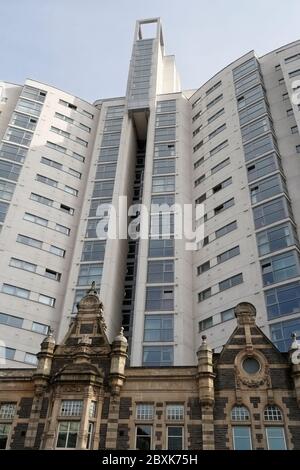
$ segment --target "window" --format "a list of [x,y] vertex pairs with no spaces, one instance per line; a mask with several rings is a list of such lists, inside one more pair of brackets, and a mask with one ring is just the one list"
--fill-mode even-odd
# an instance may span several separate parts
[[197,160],[194,164],[194,169],[198,168],[203,162],[204,164],[204,157],[201,157],[201,158]]
[[75,123],[73,122],[75,121],[71,118],[67,116],[57,112],[55,112],[55,117],[60,119],[71,124]]
[[222,82],[221,80],[219,81],[209,88],[206,92],[206,96],[207,96],[215,90],[221,86]]
[[234,80],[238,80],[239,79],[246,74],[256,69],[257,67],[257,62],[255,58],[252,58],[243,63],[239,66],[233,69],[233,76]]
[[294,55],[286,58],[284,59],[285,63],[289,63],[299,59],[300,57],[300,53],[298,53]]
[[140,425],[136,427],[136,450],[149,450],[151,449],[152,431],[152,427],[147,425]]
[[208,135],[208,138],[209,140],[213,138],[224,130],[226,129],[226,124],[224,124],[220,126]]
[[199,332],[200,332],[207,329],[212,327],[213,325],[213,317],[210,317],[206,319],[199,322],[198,324],[198,328]]
[[1,346],[0,347],[0,357],[9,360],[14,360],[16,350],[12,348]]
[[274,196],[283,191],[283,181],[279,175],[275,175],[275,176],[267,178],[259,182],[254,185],[250,186],[250,190],[251,200],[252,204],[255,204],[263,200]]
[[299,261],[295,251],[291,251],[282,254],[271,257],[261,261],[261,265],[263,281],[264,286],[279,282],[295,277],[299,274]]
[[175,142],[171,143],[163,143],[155,144],[154,147],[154,158],[158,158],[165,157],[174,156],[176,155]]
[[210,151],[210,156],[212,156],[219,152],[220,151],[228,146],[228,140],[226,140],[224,141],[215,147]]
[[193,110],[200,101],[202,97],[201,96],[197,98],[192,105],[192,108]]
[[154,160],[153,167],[153,173],[154,175],[161,174],[175,173],[175,160],[173,159],[164,159],[162,160]]
[[147,311],[163,310],[170,311],[174,310],[174,288],[171,286],[162,287],[161,285],[156,287],[146,287],[146,305],[145,307]]
[[77,440],[78,435],[79,431],[80,422],[74,421],[61,421],[63,422],[59,422],[58,434],[56,447],[59,448],[76,448]]
[[296,153],[300,153],[300,145],[297,145],[296,148]]
[[11,424],[5,423],[0,424],[0,449],[6,449],[10,433],[11,428]]
[[92,401],[90,402],[89,411],[89,418],[96,418],[97,412],[97,403],[96,401]]
[[9,204],[5,203],[0,201],[0,222],[4,222],[9,206]]
[[52,160],[45,157],[41,157],[41,163],[55,168],[61,170],[63,170],[63,165],[57,162]]
[[[88,142],[81,138],[77,137],[75,138],[77,139],[75,139],[77,143],[85,147],[88,147]],[[105,140],[103,136],[102,146],[103,144],[104,146],[103,141]]]
[[119,118],[121,119],[106,120],[105,122],[104,129],[104,133],[119,132],[121,132],[123,118]]
[[9,265],[13,267],[14,267],[28,271],[32,272],[36,272],[37,266],[36,264],[30,263],[19,259],[13,258],[11,258],[10,261]]
[[13,113],[12,119],[10,123],[13,126],[22,127],[20,128],[31,130],[29,131],[34,131],[38,122],[37,119],[24,114],[17,113]]
[[282,100],[284,101],[289,100],[289,96],[288,93],[283,93],[282,96]]
[[81,400],[62,400],[61,405],[60,412],[60,416],[81,416],[83,407],[83,401]]
[[93,422],[89,422],[88,425],[87,441],[86,445],[86,449],[90,449],[91,448],[93,435],[94,429],[94,424]]
[[297,242],[296,234],[294,229],[291,224],[286,224],[270,228],[264,231],[260,232],[256,235],[257,239],[258,249],[260,257],[269,253],[283,249]]
[[70,228],[64,226],[56,223],[55,226],[55,230],[68,236],[70,235]]
[[178,404],[168,404],[166,408],[166,419],[170,421],[179,421],[184,419],[184,405]]
[[284,429],[283,427],[273,426],[266,426],[266,434],[267,440],[268,450],[285,450],[287,449],[286,445]]
[[102,165],[98,165],[97,168],[95,178],[95,180],[102,179],[106,179],[113,178],[115,177],[116,169],[116,164],[107,164],[103,165],[102,163]]
[[25,212],[23,219],[25,220],[39,225],[46,226],[48,225],[48,220],[45,219],[35,215],[28,213]]
[[203,182],[205,178],[205,174],[203,174],[194,181],[194,186],[196,187]]
[[49,251],[53,254],[57,256],[64,257],[65,255],[65,250],[55,246],[51,245]]
[[227,158],[215,166],[211,168],[211,174],[214,174],[220,170],[225,167],[229,164],[230,164],[230,158]]
[[247,166],[247,170],[248,180],[250,182],[252,181],[275,171],[279,168],[281,167],[277,157],[275,153],[274,153],[263,158]]
[[203,194],[195,200],[195,204],[197,204],[195,205],[203,203],[206,199],[206,193]]
[[90,286],[93,281],[95,281],[96,285],[99,285],[101,282],[103,268],[103,264],[85,264],[80,266],[80,267],[77,284],[79,286]]
[[25,85],[22,90],[21,95],[23,97],[29,98],[29,99],[41,102],[44,102],[47,94],[47,92],[43,90],[34,87],[28,86],[30,85]]
[[297,339],[300,340],[300,322],[298,318],[294,320],[290,320],[270,325],[271,338],[277,348],[281,351],[288,351],[292,342],[291,337],[291,333],[296,333]]
[[211,295],[211,288],[208,288],[204,290],[199,293],[198,294],[198,302],[201,302],[211,297],[212,293]]
[[72,154],[72,158],[74,158],[79,161],[82,162],[86,161],[85,160],[85,157],[84,157],[76,152],[73,151]]
[[118,160],[119,147],[115,147],[113,148],[101,148],[100,151],[98,159],[99,162],[114,162]]
[[210,261],[206,261],[206,262],[197,267],[197,275],[199,275],[209,270],[210,268]]
[[96,240],[98,241],[88,241],[84,242],[81,259],[81,261],[102,261],[104,260],[105,248],[105,241],[100,241]]
[[77,197],[78,195],[78,190],[73,188],[66,185],[64,187],[64,191]]
[[37,174],[36,176],[36,180],[43,183],[53,187],[57,187],[58,183],[57,181],[42,175]]
[[228,208],[233,206],[234,204],[234,198],[231,198],[231,199],[218,206],[214,209],[214,214],[215,216],[219,214]]
[[0,177],[11,180],[16,181],[17,181],[22,167],[19,165],[4,161],[5,160],[0,160]]
[[196,144],[193,148],[193,152],[195,152],[200,148],[203,146],[203,140],[202,140]]
[[219,290],[222,291],[223,291],[243,283],[243,277],[242,273],[240,273],[225,280],[220,282],[219,285]]
[[270,129],[270,123],[268,118],[263,118],[246,125],[241,129],[242,138],[243,142],[246,142],[266,132]]
[[249,90],[245,91],[245,93],[237,98],[237,105],[238,109],[241,109],[245,107],[258,100],[259,99],[264,97],[264,93],[263,89],[261,85],[259,85]]
[[156,124],[155,122],[156,127],[171,126],[175,126],[176,124],[176,114],[174,113],[169,113],[167,114],[157,114],[156,117]]
[[176,111],[176,100],[166,100],[164,101],[158,101],[156,111],[157,113],[170,112]]
[[171,192],[175,191],[175,177],[173,176],[165,176],[163,177],[157,177],[153,178],[152,187],[152,191],[153,193],[166,192]]
[[167,449],[170,450],[181,450],[184,448],[183,445],[183,427],[175,426],[168,426],[167,428],[168,442]]
[[46,325],[40,323],[34,322],[32,324],[32,331],[33,331],[40,334],[47,335],[49,328],[49,327],[50,326]]
[[141,420],[153,420],[154,418],[154,406],[153,404],[145,403],[141,403],[136,405],[136,419]]
[[219,238],[229,233],[237,228],[237,221],[234,221],[232,222],[217,230],[216,230],[215,234],[216,238]]
[[16,411],[16,403],[1,403],[0,406],[0,419],[7,420],[11,420],[14,418]]
[[236,421],[249,421],[250,419],[250,417],[249,412],[247,408],[243,406],[236,406],[232,408],[231,415],[231,420]]
[[243,78],[237,82],[235,84],[236,95],[238,95],[242,93],[248,89],[248,88],[252,88],[255,84],[256,85],[260,83],[260,77],[259,73],[256,71],[252,73]]
[[234,308],[230,308],[230,309],[225,310],[221,312],[221,322],[223,322],[235,318]]
[[48,268],[45,268],[45,271],[44,276],[48,278],[53,280],[60,281],[61,275],[61,273],[55,271]]
[[300,74],[300,69],[297,69],[291,72],[289,72],[289,77],[291,78],[297,76],[299,76]]
[[33,354],[26,352],[24,358],[24,362],[32,365],[36,365],[37,363],[37,356]]
[[267,405],[264,411],[264,420],[267,421],[274,421],[276,422],[281,421],[283,420],[282,413],[279,407],[275,405]]
[[39,293],[38,302],[48,306],[53,307],[55,306],[55,303],[56,299]]
[[242,126],[250,121],[251,121],[266,113],[267,112],[267,108],[264,100],[262,100],[250,106],[245,109],[240,110],[239,113],[240,125]]
[[173,346],[143,346],[143,366],[157,367],[162,366],[173,366]]
[[282,316],[298,313],[300,312],[300,281],[291,283],[271,289],[265,291],[265,299],[267,308],[268,320]]
[[19,287],[8,284],[3,284],[2,287],[2,292],[8,294],[12,295],[25,299],[29,299],[30,293],[30,291]]
[[91,128],[82,123],[79,123],[79,128],[80,128],[85,131],[89,133],[91,132]]
[[0,324],[4,324],[5,325],[14,327],[18,328],[22,328],[23,323],[24,319],[23,318],[10,315],[0,312]]
[[233,435],[233,444],[234,450],[252,450],[251,434],[250,427],[248,426],[234,426],[232,427]]
[[217,263],[219,264],[228,260],[240,254],[240,250],[239,246],[237,246],[233,248],[224,252],[217,256]]
[[27,245],[37,248],[42,249],[42,241],[37,240],[30,237],[29,237],[22,235],[19,234],[17,237],[17,242]]
[[156,128],[155,131],[155,135],[154,140],[155,142],[166,141],[174,141],[176,137],[176,128],[174,127],[165,127],[163,128]]
[[69,215],[73,215],[74,213],[74,209],[70,207],[65,205],[66,204],[60,204],[60,210],[61,210],[69,214]]
[[174,256],[174,240],[172,239],[156,240],[151,240],[150,238],[149,243],[149,252],[148,256],[151,257],[170,257]]
[[202,127],[202,125],[199,126],[194,130],[192,134],[194,138],[198,133],[199,133]]
[[155,341],[166,342],[173,341],[173,315],[162,315],[145,315],[144,334],[144,341],[147,342],[157,342]]
[[164,261],[148,261],[148,266],[147,283],[157,283],[174,282],[174,260],[168,260]]
[[195,114],[192,118],[192,121],[193,123],[201,116],[202,112],[201,110]]
[[88,118],[93,119],[94,117],[95,116],[91,113],[83,109],[81,110],[83,111],[81,111],[83,115],[87,116]]
[[206,108],[209,109],[215,105],[216,104],[223,99],[223,94],[221,94],[219,95],[211,101],[208,103]]
[[41,112],[42,108],[42,104],[30,101],[29,100],[20,98],[17,103],[15,110],[21,112],[35,116],[39,116]]
[[70,133],[63,130],[59,128],[53,126],[52,125],[50,129],[51,131],[63,136],[64,137],[69,138],[71,137]]
[[293,126],[292,128],[291,126],[291,133],[294,134],[298,133],[298,127],[297,126]]
[[67,151],[68,150],[64,147],[52,142],[48,141],[47,140],[46,144],[48,147],[54,150],[58,151],[62,153],[66,153]]
[[112,197],[114,184],[114,181],[102,181],[94,184],[94,188],[92,196],[92,198],[103,197]]
[[3,159],[14,161],[19,163],[23,163],[25,160],[28,150],[17,146],[5,143],[2,143],[0,149],[0,157],[5,158]]
[[244,145],[244,148],[245,160],[248,161],[260,156],[266,153],[276,149],[272,136],[269,134],[267,135],[259,138],[251,142]]
[[214,194],[218,192],[231,184],[232,184],[232,177],[228,178],[212,188],[213,195]]
[[60,104],[73,110],[77,110],[77,106],[75,106],[75,105],[68,102],[62,99],[59,99],[59,104]]
[[42,204],[46,205],[51,207],[54,201],[50,199],[43,196],[39,195],[35,193],[31,193],[30,198],[30,199]]
[[255,227],[257,229],[262,227],[273,223],[285,218],[289,216],[289,213],[287,205],[287,201],[283,198],[279,198],[277,199],[266,203],[254,208],[253,212]]

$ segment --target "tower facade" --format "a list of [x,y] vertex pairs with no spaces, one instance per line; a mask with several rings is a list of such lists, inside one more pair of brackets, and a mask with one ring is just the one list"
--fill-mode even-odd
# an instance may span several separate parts
[[[137,21],[129,70],[126,96],[100,100],[92,104],[50,86],[28,79],[23,86],[3,83],[0,107],[0,250],[0,320],[2,360],[11,367],[36,364],[36,352],[49,327],[53,328],[59,342],[64,335],[80,301],[93,281],[104,305],[108,339],[112,341],[122,325],[129,344],[131,366],[165,366],[193,364],[203,331],[211,347],[218,351],[226,342],[233,328],[235,305],[241,301],[252,302],[259,312],[257,323],[281,350],[288,350],[291,331],[300,335],[300,272],[298,235],[300,219],[300,198],[299,185],[300,167],[299,106],[297,92],[300,82],[300,40],[258,58],[253,50],[223,69],[197,90],[182,91],[173,56],[165,55],[161,21],[154,19]],[[184,205],[203,210],[202,218],[192,223],[204,227],[204,237],[191,249],[187,249],[187,238],[178,234],[177,217]],[[116,214],[116,237],[107,220]],[[149,38],[144,33],[150,23],[154,32]],[[128,228],[136,235],[128,237]]]

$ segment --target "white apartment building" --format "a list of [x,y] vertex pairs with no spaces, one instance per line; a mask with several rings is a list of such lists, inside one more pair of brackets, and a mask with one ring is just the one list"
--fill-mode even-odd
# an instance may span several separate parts
[[[30,367],[35,364],[40,342],[51,326],[60,342],[76,310],[76,304],[94,282],[103,303],[108,336],[111,340],[122,324],[129,339],[131,366],[189,365],[194,363],[201,336],[205,333],[211,346],[217,350],[226,342],[233,327],[233,307],[241,301],[253,302],[258,312],[258,324],[281,350],[288,350],[292,331],[300,336],[300,273],[298,236],[300,220],[300,106],[297,99],[297,90],[300,86],[300,40],[260,57],[251,51],[223,69],[197,90],[182,91],[173,56],[165,55],[160,18],[137,21],[129,72],[126,96],[96,101],[92,104],[46,84],[30,80],[21,85],[2,83],[0,109],[0,357],[4,367],[19,367],[22,362]],[[139,224],[139,213],[129,214],[117,204],[125,195],[129,205],[141,203],[148,209],[149,232],[163,230],[162,237],[99,239],[97,229],[105,213],[99,214],[100,204],[112,204],[125,224]],[[204,205],[204,240],[193,250],[186,250],[186,240],[174,237],[174,214],[170,214],[171,224],[165,233],[161,214],[154,213],[152,204]],[[144,29],[149,24],[155,25],[154,37],[144,37]]]

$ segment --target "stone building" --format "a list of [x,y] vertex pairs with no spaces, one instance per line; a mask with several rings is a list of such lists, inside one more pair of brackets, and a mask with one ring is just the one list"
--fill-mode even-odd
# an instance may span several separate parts
[[256,309],[250,303],[239,303],[235,309],[237,326],[220,354],[213,353],[203,336],[197,355],[197,365],[172,367],[127,367],[127,342],[122,330],[111,345],[107,340],[103,306],[93,286],[78,305],[78,314],[72,322],[62,343],[57,346],[51,331],[42,343],[37,368],[5,369],[0,370],[0,445],[2,449],[48,449],[65,448],[88,449],[182,449],[203,450],[226,449],[300,449],[300,366],[294,358],[299,356],[300,346],[294,338],[289,353],[281,353],[276,348],[255,324]]

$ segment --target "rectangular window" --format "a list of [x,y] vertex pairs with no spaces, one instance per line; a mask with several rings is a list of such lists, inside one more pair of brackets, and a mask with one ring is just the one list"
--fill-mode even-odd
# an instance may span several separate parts
[[201,110],[195,114],[192,118],[192,121],[193,123],[201,116],[202,112]]
[[51,245],[49,250],[50,252],[51,253],[56,255],[57,256],[64,257],[65,255],[65,250],[55,246]]
[[20,98],[17,103],[15,110],[20,112],[22,113],[29,114],[35,116],[39,116],[41,112],[42,108],[42,104],[36,102],[30,101],[26,99],[22,99]]
[[37,119],[27,115],[15,112],[14,114],[13,112],[12,118],[10,124],[13,126],[20,127],[27,130],[34,131],[36,127],[38,121]]
[[60,204],[60,210],[61,210],[69,214],[69,215],[73,215],[74,213],[74,209],[70,207],[65,205],[66,204]]
[[298,127],[297,126],[293,126],[292,128],[291,126],[291,133],[294,134],[298,133]]
[[123,120],[123,118],[119,118],[121,119],[106,120],[105,122],[104,129],[104,133],[121,132]]
[[238,109],[240,109],[244,108],[254,102],[264,97],[264,93],[263,89],[261,85],[259,85],[247,91],[241,96],[238,97],[237,101],[237,105]]
[[17,237],[17,242],[37,248],[42,249],[42,246],[43,242],[39,240],[34,239],[30,237],[29,237],[19,234]]
[[167,426],[168,443],[167,448],[169,450],[181,450],[184,448],[183,443],[183,427],[175,426]]
[[198,324],[199,332],[200,332],[207,329],[212,327],[213,325],[213,318],[212,316],[204,320],[199,322]]
[[298,256],[295,251],[290,251],[285,253],[281,254],[265,259],[261,262],[261,266],[263,281],[263,285],[266,286],[275,283],[281,282],[288,279],[298,276],[300,274],[299,269],[299,260]]
[[238,80],[239,79],[246,74],[252,71],[257,69],[257,62],[255,58],[252,58],[243,63],[239,66],[233,69],[233,76],[234,80]]
[[34,193],[31,193],[30,198],[30,199],[42,204],[46,205],[51,207],[54,201],[50,199]]
[[28,98],[35,101],[42,102],[42,104],[45,100],[47,93],[46,91],[34,87],[28,86],[30,85],[25,85],[22,90],[21,95],[23,97]]
[[212,190],[213,194],[214,194],[225,188],[231,184],[232,184],[232,177],[228,178],[212,188]]
[[22,167],[19,165],[4,161],[5,160],[0,160],[0,177],[11,180],[16,181],[17,181]]
[[162,177],[157,177],[153,178],[152,185],[152,191],[153,193],[166,192],[171,192],[175,191],[175,176],[166,176]]
[[78,190],[66,185],[64,187],[64,191],[68,193],[77,197],[78,195]]
[[9,206],[9,204],[5,203],[0,201],[0,222],[4,222]]
[[229,233],[237,228],[237,221],[233,221],[225,226],[217,230],[216,230],[215,234],[216,238],[219,238]]
[[115,177],[116,169],[116,164],[104,164],[106,165],[101,164],[103,165],[98,165],[97,168],[95,178],[95,180],[116,178]]
[[35,332],[40,334],[47,335],[49,328],[49,327],[50,326],[46,325],[40,323],[34,322],[33,321],[31,330]]
[[211,101],[208,103],[206,108],[209,109],[215,105],[216,104],[223,99],[223,94],[221,94],[219,95]]
[[240,273],[227,279],[219,283],[219,290],[222,291],[226,290],[242,283],[243,283],[243,277],[242,273]]
[[174,287],[170,286],[159,286],[155,287],[146,287],[146,303],[145,307],[146,311],[172,311],[174,308]]
[[230,164],[230,158],[227,158],[215,166],[211,168],[211,174],[214,174],[219,171],[223,168]]
[[206,261],[206,262],[197,267],[197,275],[200,275],[205,272],[209,270],[210,268],[210,261]]
[[250,123],[241,128],[241,131],[243,143],[253,139],[270,130],[270,123],[269,119],[265,117],[265,118],[260,119]]
[[287,450],[285,438],[284,429],[283,427],[273,426],[268,426],[264,429],[266,429],[266,433],[268,448],[268,450]]
[[277,348],[281,351],[288,351],[290,348],[292,340],[291,337],[292,334],[295,333],[298,340],[300,339],[300,320],[298,319],[290,320],[273,324],[270,325],[271,339]]
[[143,366],[154,367],[165,366],[169,367],[173,365],[173,346],[143,346]]
[[55,306],[55,303],[56,299],[42,294],[39,294],[38,302],[43,304],[46,305],[53,307]]
[[169,342],[174,340],[174,328],[173,321],[174,323],[173,315],[168,315],[165,314],[161,315],[145,315],[144,332],[144,342]]
[[239,246],[234,247],[218,255],[217,256],[217,263],[219,264],[224,262],[240,254],[240,250]]
[[48,147],[54,150],[58,151],[62,153],[66,153],[67,151],[68,150],[64,147],[52,142],[48,141],[47,140],[46,144]]
[[19,163],[23,163],[25,160],[28,150],[17,146],[5,143],[2,143],[1,147],[0,148],[0,157],[5,158],[3,159],[14,161]]
[[267,135],[259,138],[254,141],[244,145],[244,148],[245,160],[248,161],[260,156],[268,152],[276,150],[276,147],[273,140],[272,136],[269,134]]
[[4,358],[8,360],[14,360],[15,355],[16,351],[15,349],[7,347],[1,346],[0,347],[0,358]]
[[102,276],[103,266],[102,264],[84,264],[80,266],[80,267],[77,284],[79,286],[90,286],[93,281],[95,281],[96,285],[100,285]]
[[3,449],[3,450],[7,448],[7,445],[11,429],[11,424],[5,423],[0,423],[0,450]]
[[298,53],[296,54],[291,56],[284,59],[285,63],[289,63],[300,59],[300,53]]
[[76,448],[77,443],[77,439],[79,432],[80,422],[74,421],[61,421],[59,423],[57,440],[56,447],[59,448]]
[[194,181],[194,186],[196,187],[200,184],[205,180],[205,174],[203,174]]
[[153,420],[154,418],[154,405],[150,403],[138,403],[136,407],[136,419],[139,420]]
[[236,95],[239,95],[244,92],[248,89],[260,83],[260,77],[259,73],[256,71],[248,75],[237,82],[235,84]]
[[59,104],[60,104],[73,110],[77,110],[77,106],[66,101],[62,99],[59,99]]
[[283,192],[283,181],[279,175],[275,175],[275,176],[267,178],[259,182],[254,185],[250,186],[251,204],[255,204],[278,194],[279,193]]
[[73,158],[81,162],[84,162],[85,161],[85,157],[84,157],[76,152],[72,152],[72,158]]
[[153,165],[153,174],[156,175],[164,174],[175,173],[176,170],[175,165],[175,159],[165,159],[161,160],[154,160]]
[[166,141],[174,141],[176,137],[176,128],[174,127],[166,127],[164,128],[156,128],[155,131],[155,135],[154,140],[155,142]]
[[211,297],[212,293],[211,295],[211,288],[208,288],[204,290],[199,293],[198,294],[198,302],[201,302]]
[[16,403],[1,403],[0,406],[0,419],[7,420],[12,420],[14,417],[16,413],[16,409],[17,409]]
[[215,147],[210,151],[210,156],[212,156],[219,152],[220,151],[228,146],[228,140],[226,140],[224,141]]
[[225,210],[233,206],[234,204],[234,198],[231,198],[231,199],[218,206],[214,209],[214,215],[218,215],[219,214]]
[[37,174],[36,176],[36,180],[43,183],[53,187],[57,187],[58,183],[58,181],[52,179],[42,175]]
[[49,221],[48,220],[32,214],[28,213],[25,212],[23,219],[30,222],[40,225],[48,227],[47,226]]
[[70,228],[64,226],[57,223],[55,225],[55,230],[68,236],[70,235]]
[[289,216],[289,212],[287,204],[288,204],[286,199],[282,197],[263,204],[253,209],[253,213],[255,228],[258,229],[265,226],[286,218]]
[[201,157],[201,158],[197,160],[194,164],[194,169],[198,168],[200,165],[204,163],[204,157]]
[[75,121],[71,118],[67,116],[57,112],[55,112],[55,117],[71,124],[75,123],[73,122]]
[[257,233],[257,242],[259,254],[261,257],[269,253],[283,249],[288,247],[294,244],[298,244],[298,242],[295,230],[291,224],[289,223],[273,227],[261,232]]
[[222,82],[221,80],[219,81],[209,88],[206,92],[206,96],[207,96],[215,90],[221,86]]
[[37,365],[37,356],[31,353],[26,352],[24,358],[24,362],[32,365]]
[[118,133],[111,133],[103,134],[101,145],[103,147],[114,147],[119,145],[121,133],[120,132]]
[[91,132],[91,128],[82,123],[79,123],[79,128],[80,128],[85,131],[89,133]]
[[4,137],[5,140],[21,145],[27,146],[27,148],[30,144],[33,136],[33,132],[28,132],[24,130],[9,127]]
[[248,165],[247,168],[248,181],[250,182],[255,180],[275,171],[281,167],[277,155],[274,153],[252,163]]
[[149,251],[148,256],[153,258],[158,257],[170,257],[174,256],[174,240],[172,239],[156,240],[151,240],[150,238],[149,243]]
[[41,163],[46,165],[50,166],[59,170],[63,170],[63,165],[57,162],[52,160],[45,157],[41,157]]
[[203,194],[195,200],[195,204],[197,204],[195,205],[203,203],[206,199],[206,193]]
[[202,140],[196,144],[193,148],[193,152],[195,152],[203,146],[203,140]]
[[262,100],[250,106],[245,109],[240,110],[239,113],[240,124],[241,126],[253,120],[266,113],[267,109],[266,104],[264,100]]
[[62,400],[60,410],[60,416],[81,416],[83,408],[83,400]]
[[[75,141],[79,144],[85,147],[88,147],[88,142],[83,139],[82,139],[78,137],[76,137]],[[104,145],[103,143],[102,145]],[[104,138],[103,139],[104,141]]]
[[226,124],[224,124],[220,126],[208,135],[208,138],[209,140],[213,138],[224,130],[226,129]]
[[233,444],[234,450],[252,450],[251,434],[251,430],[249,426],[234,426],[232,427],[233,435]]
[[3,313],[0,312],[0,324],[5,324],[3,325],[11,326],[17,328],[22,328],[23,323],[24,319],[20,317],[18,317]]
[[45,268],[45,271],[44,276],[48,278],[53,280],[60,281],[61,275],[61,273],[55,271],[48,268]]
[[174,156],[176,155],[175,141],[171,143],[163,143],[155,144],[154,147],[154,158],[160,158]]
[[165,101],[158,101],[156,111],[157,113],[172,112],[176,111],[176,100],[167,100]]
[[158,114],[156,115],[156,119],[155,126],[158,127],[171,126],[175,126],[176,124],[176,114],[174,113],[168,113],[166,114]]
[[298,281],[296,282],[287,284],[265,291],[265,299],[267,308],[268,318],[270,320],[282,316],[298,313],[300,312],[300,282]]
[[31,272],[36,272],[37,266],[36,264],[31,263],[15,258],[11,258],[10,261],[9,265],[13,267],[25,270]]
[[63,137],[70,138],[71,136],[71,134],[70,133],[63,130],[59,128],[53,126],[52,125],[50,129],[51,131],[63,136]]
[[202,127],[202,124],[196,128],[193,132],[192,134],[194,138],[198,133],[199,133]]
[[221,109],[207,119],[207,123],[209,124],[211,123],[219,117],[224,114],[225,111],[224,108],[221,108]]
[[166,419],[169,421],[180,421],[184,420],[184,405],[178,404],[170,404],[166,406]]
[[88,241],[84,242],[81,259],[81,261],[102,261],[104,260],[105,248],[105,241],[101,241],[97,240],[98,241]]
[[151,441],[152,443],[152,426],[144,425],[140,425],[136,427],[136,450],[150,450],[152,446]]
[[3,284],[2,287],[2,292],[8,294],[19,297],[25,299],[29,299],[30,293],[30,291],[19,287],[8,284]]
[[291,72],[289,72],[289,77],[291,78],[297,76],[299,76],[300,74],[300,69],[297,69]]
[[234,308],[230,308],[230,309],[225,310],[221,312],[221,322],[223,322],[235,318]]
[[93,195],[92,193],[92,198],[103,197],[112,197],[114,184],[114,181],[103,181],[99,182],[97,182],[94,184]]
[[166,260],[162,261],[148,261],[148,266],[147,283],[163,283],[174,282],[174,260]]

